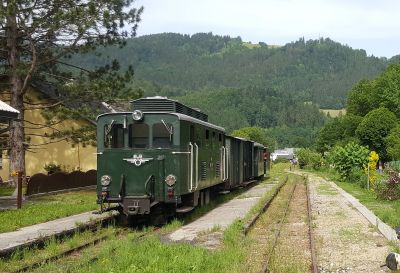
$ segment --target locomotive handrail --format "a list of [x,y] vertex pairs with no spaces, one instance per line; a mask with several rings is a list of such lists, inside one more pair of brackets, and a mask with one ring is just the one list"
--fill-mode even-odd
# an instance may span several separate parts
[[177,152],[173,151],[175,152],[171,152],[171,154],[190,154],[190,152]]
[[223,181],[227,180],[228,179],[227,170],[227,150],[223,145],[221,149],[222,153],[222,166],[223,164],[222,171],[222,177]]
[[225,150],[224,152],[225,148],[223,145],[220,149],[220,153],[221,167],[222,181],[226,180],[225,179]]
[[147,195],[151,197],[149,198],[153,198],[153,196],[151,192],[149,194],[147,187],[149,183],[152,179],[154,176],[155,175],[150,175],[146,181],[145,184],[145,190]]
[[225,167],[225,180],[228,180],[229,178],[229,150],[225,148],[225,165],[224,163]]
[[199,182],[198,175],[198,156],[199,158],[198,151],[199,149],[197,144],[195,142],[194,145],[196,149],[196,158],[195,163],[196,169],[195,178],[195,182],[196,186],[195,187],[195,191],[198,187],[198,180]]
[[190,186],[189,191],[193,191],[193,146],[191,142],[189,142],[190,154]]

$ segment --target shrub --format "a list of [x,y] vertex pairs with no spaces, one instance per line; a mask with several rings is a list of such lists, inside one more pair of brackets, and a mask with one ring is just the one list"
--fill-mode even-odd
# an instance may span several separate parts
[[391,170],[388,171],[388,176],[387,181],[382,183],[382,184],[376,192],[381,199],[390,200],[395,200],[400,199],[400,175],[398,172]]
[[355,170],[361,170],[368,162],[369,150],[365,147],[353,142],[351,142],[343,146],[335,146],[330,153],[328,158],[329,162],[333,165],[334,169],[339,173],[341,180],[348,180],[351,174]]
[[309,168],[318,169],[325,163],[321,154],[317,152],[307,148],[303,148],[296,151],[296,154],[300,168]]
[[48,174],[51,174],[57,172],[61,172],[61,165],[53,163],[49,163],[44,165],[44,169],[46,170]]

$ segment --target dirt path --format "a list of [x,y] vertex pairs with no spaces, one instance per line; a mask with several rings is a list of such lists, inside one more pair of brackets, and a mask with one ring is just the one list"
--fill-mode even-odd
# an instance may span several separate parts
[[390,251],[387,240],[334,188],[325,180],[313,174],[307,174],[309,179],[310,190],[313,221],[316,244],[319,269],[321,273],[328,272],[349,272],[360,273],[391,272],[386,268],[379,267],[385,263],[385,259]]

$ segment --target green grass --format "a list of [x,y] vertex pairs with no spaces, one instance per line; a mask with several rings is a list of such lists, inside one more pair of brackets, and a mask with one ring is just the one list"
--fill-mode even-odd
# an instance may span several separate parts
[[87,231],[80,233],[76,233],[71,237],[65,238],[62,240],[57,240],[53,238],[45,242],[44,248],[39,249],[36,247],[29,249],[22,249],[18,250],[11,255],[11,257],[5,258],[0,258],[0,272],[10,272],[15,271],[20,268],[31,265],[36,262],[40,262],[48,258],[89,242],[93,242],[94,240],[103,236],[108,236],[111,238],[115,238],[115,232],[117,231],[114,227],[110,226],[111,227],[100,229],[95,232]]
[[400,200],[391,201],[383,200],[379,199],[376,194],[372,191],[365,189],[354,183],[342,182],[338,182],[338,175],[331,171],[321,171],[317,172],[314,172],[323,177],[336,183],[340,187],[344,190],[352,195],[360,201],[364,205],[373,212],[378,217],[384,222],[394,228],[400,226]]
[[2,186],[1,188],[0,186],[0,196],[11,196],[13,193],[15,189],[15,187],[6,186]]
[[98,207],[96,203],[96,195],[94,191],[83,191],[79,192],[74,192],[38,197],[30,199],[26,202],[20,210],[12,210],[0,211],[0,218],[2,219],[0,223],[0,232],[7,232],[16,230],[23,227],[40,223],[88,211],[96,209]]
[[[100,247],[96,247],[86,250],[78,257],[59,260],[55,263],[51,263],[42,267],[34,272],[132,272],[227,272],[242,272],[246,271],[245,265],[251,243],[248,238],[242,234],[243,220],[237,220],[224,231],[223,238],[223,244],[221,248],[212,251],[195,245],[178,243],[168,244],[159,239],[159,235],[154,235],[137,240],[137,236],[133,233],[123,238],[118,238],[108,242]],[[205,207],[195,211],[185,222],[187,222],[198,217],[217,205],[243,192],[243,190],[238,190],[222,197]],[[287,176],[283,172],[284,166],[278,166],[272,171],[270,179],[260,183],[267,183],[271,181],[277,181]],[[169,232],[181,226],[183,221],[175,220],[162,228],[161,234]],[[209,231],[218,231],[220,227],[216,226]],[[99,257],[93,262],[94,256]]]

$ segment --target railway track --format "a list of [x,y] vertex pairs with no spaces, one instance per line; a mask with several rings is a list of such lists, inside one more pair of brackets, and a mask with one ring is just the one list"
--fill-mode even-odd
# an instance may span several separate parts
[[[109,239],[114,236],[123,236],[129,233],[126,229],[120,229],[115,234],[111,235],[110,234],[104,235],[90,241],[64,251],[46,258],[36,261],[28,265],[27,265],[10,272],[15,273],[27,272],[38,268],[48,263],[56,261],[60,259],[65,258],[72,255],[77,254],[82,251],[98,244]],[[141,233],[136,237],[134,238],[134,242],[156,233],[161,228],[155,227],[148,231]],[[97,256],[95,256],[89,260],[89,263],[94,263],[100,258]]]
[[[268,201],[264,214],[257,217],[261,223],[253,223],[254,227],[250,233],[255,240],[261,239],[260,247],[263,247],[261,258],[261,272],[279,272],[284,269],[278,267],[287,260],[299,260],[304,264],[304,270],[309,269],[309,272],[318,273],[314,237],[312,223],[310,198],[308,184],[302,179],[297,178],[296,181],[292,181],[283,185],[272,198]],[[300,255],[296,257],[295,247],[303,249],[297,251]],[[268,217],[270,222],[266,221]],[[250,231],[245,231],[246,234]]]

